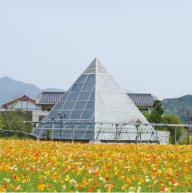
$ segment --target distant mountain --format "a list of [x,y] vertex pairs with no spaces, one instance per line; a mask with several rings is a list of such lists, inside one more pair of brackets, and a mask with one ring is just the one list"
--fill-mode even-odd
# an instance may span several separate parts
[[162,105],[164,109],[166,114],[175,114],[179,116],[184,123],[186,122],[184,115],[184,111],[187,110],[192,110],[192,95],[187,95],[177,98],[165,99],[162,101]]
[[24,94],[30,97],[35,98],[36,98],[40,90],[37,86],[31,84],[27,84],[23,82],[17,81],[14,80],[8,77],[2,77],[4,78],[0,78],[0,104],[2,104],[20,96],[24,95]]
[[63,91],[63,90],[51,88],[45,89],[41,89],[36,86],[32,84],[25,83],[20,81],[17,81],[8,77],[3,77],[1,78],[0,79],[0,105],[1,105],[11,100],[21,96],[25,94],[26,95],[34,99],[36,99],[38,95],[40,92],[45,90],[46,91]]

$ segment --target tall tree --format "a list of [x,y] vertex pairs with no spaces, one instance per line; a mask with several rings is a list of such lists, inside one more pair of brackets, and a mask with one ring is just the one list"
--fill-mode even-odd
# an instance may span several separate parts
[[161,101],[157,100],[154,102],[154,107],[151,113],[149,114],[150,113],[146,113],[144,114],[146,118],[147,118],[149,122],[154,123],[160,123],[161,121],[161,116],[162,116],[164,111],[161,104]]

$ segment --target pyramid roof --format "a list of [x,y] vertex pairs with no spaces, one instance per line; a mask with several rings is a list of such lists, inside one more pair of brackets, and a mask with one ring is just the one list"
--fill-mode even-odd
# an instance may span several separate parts
[[[73,129],[73,135],[76,135],[75,138],[80,139],[96,140],[103,139],[109,140],[114,139],[114,132],[112,132],[112,135],[106,134],[105,131],[113,131],[116,129],[116,125],[124,125],[123,128],[127,130],[129,126],[129,131],[135,134],[130,137],[130,141],[136,138],[136,127],[133,125],[138,121],[144,124],[148,124],[148,121],[146,119],[136,106],[125,92],[123,92],[118,84],[108,72],[98,58],[95,58],[92,62],[87,68],[80,76],[71,87],[63,96],[60,100],[52,109],[44,120],[43,119],[44,123],[41,123],[36,131],[35,131],[38,136],[38,130],[42,135],[42,130],[48,128],[54,128],[55,130],[62,129],[62,131],[67,131],[67,129],[72,128],[76,130],[78,129],[82,130],[80,135],[80,131],[75,134]],[[144,136],[145,140],[150,140],[151,134],[155,130],[150,126],[145,128],[149,134]],[[66,134],[60,135],[60,138],[67,139],[72,137],[70,131]],[[128,135],[127,137],[122,131],[118,136],[124,140],[128,139]]]

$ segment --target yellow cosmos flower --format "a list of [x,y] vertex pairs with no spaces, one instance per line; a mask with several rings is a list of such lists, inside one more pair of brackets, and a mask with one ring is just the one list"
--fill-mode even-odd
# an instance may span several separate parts
[[70,179],[70,176],[68,174],[65,178],[65,180],[67,183]]

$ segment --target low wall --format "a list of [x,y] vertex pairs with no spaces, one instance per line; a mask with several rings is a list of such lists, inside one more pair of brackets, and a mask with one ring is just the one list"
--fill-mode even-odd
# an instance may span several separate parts
[[171,131],[161,131],[159,130],[158,132],[160,144],[169,144],[170,132]]

